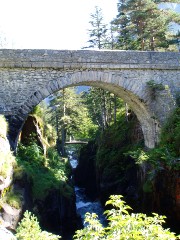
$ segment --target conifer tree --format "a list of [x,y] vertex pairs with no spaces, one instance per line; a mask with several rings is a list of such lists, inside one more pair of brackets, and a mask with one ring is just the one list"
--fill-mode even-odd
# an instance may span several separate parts
[[89,92],[84,93],[85,104],[86,104],[93,122],[93,123],[99,127],[99,129],[103,130],[110,126],[114,121],[115,124],[116,120],[116,115],[117,109],[119,106],[118,98],[112,93],[108,91],[98,88],[91,88],[90,87]]
[[95,12],[90,15],[91,19],[89,23],[91,24],[91,29],[87,30],[89,31],[89,36],[90,38],[88,42],[90,43],[90,47],[89,45],[88,48],[96,48],[100,49],[104,48],[105,44],[107,40],[106,38],[107,28],[107,24],[104,23],[104,17],[103,19],[102,9],[97,6],[95,8]]
[[116,41],[115,46],[116,49],[121,49],[125,50],[132,49],[132,50],[136,48],[134,45],[133,37],[132,37],[129,25],[129,18],[127,14],[126,13],[126,0],[122,0],[122,1],[118,3],[118,14],[117,16],[111,23],[113,27],[114,31],[118,32],[117,33]]
[[69,88],[63,89],[52,95],[51,97],[49,109],[47,113],[49,116],[49,123],[53,125],[56,129],[57,137],[57,148],[59,153],[61,152],[65,156],[65,143],[68,138],[80,139],[84,139],[91,138],[91,134],[93,135],[97,127],[93,124],[91,119],[89,116],[87,108],[83,102],[81,95],[76,92],[76,88]]
[[118,33],[117,43],[119,48],[124,49],[146,50],[150,50],[155,51],[153,50],[167,49],[169,45],[169,39],[167,38],[167,34],[169,30],[169,25],[173,22],[179,22],[179,15],[175,13],[171,10],[166,9],[160,9],[158,4],[162,2],[173,2],[171,1],[144,0],[119,0],[118,5],[118,13],[117,17],[113,20],[113,24],[114,24],[119,32]]

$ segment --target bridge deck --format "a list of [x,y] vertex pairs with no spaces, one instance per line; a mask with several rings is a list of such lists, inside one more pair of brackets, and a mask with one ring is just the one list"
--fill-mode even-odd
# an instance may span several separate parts
[[68,141],[70,142],[65,142],[65,144],[87,144],[89,142],[85,141]]

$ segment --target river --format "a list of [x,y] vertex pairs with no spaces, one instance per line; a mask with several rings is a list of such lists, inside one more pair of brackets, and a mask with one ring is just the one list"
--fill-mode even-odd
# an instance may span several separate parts
[[[92,213],[96,213],[99,217],[100,222],[104,225],[106,224],[106,220],[104,215],[103,214],[104,209],[103,208],[100,202],[101,201],[95,200],[97,201],[91,201],[87,196],[85,192],[86,189],[85,188],[81,188],[75,185],[74,190],[75,190],[76,200],[76,211],[78,216],[80,216],[80,217],[84,226],[84,221],[85,215],[87,212]],[[77,160],[72,158],[72,155],[69,156],[70,162],[70,163],[73,169],[76,169],[78,162]]]

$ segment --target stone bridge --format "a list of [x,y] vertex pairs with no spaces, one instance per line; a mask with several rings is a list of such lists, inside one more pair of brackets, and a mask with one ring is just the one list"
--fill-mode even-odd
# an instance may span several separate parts
[[0,50],[0,113],[6,116],[9,122],[9,135],[11,142],[12,148],[16,148],[18,136],[25,120],[33,108],[35,106],[51,94],[63,88],[80,85],[85,85],[102,88],[111,91],[121,98],[132,108],[140,122],[144,136],[146,147],[153,148],[158,140],[159,129],[175,106],[175,99],[180,90],[180,54],[171,52],[148,52],[126,51],[105,51],[83,50],[74,51],[64,50]]

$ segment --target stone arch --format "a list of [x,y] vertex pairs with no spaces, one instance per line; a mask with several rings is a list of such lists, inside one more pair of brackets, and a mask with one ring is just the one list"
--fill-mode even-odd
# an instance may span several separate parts
[[96,70],[85,70],[69,71],[60,72],[53,69],[53,76],[46,81],[43,87],[38,87],[36,91],[32,92],[32,93],[18,110],[14,116],[9,117],[11,128],[11,133],[12,145],[14,149],[17,144],[17,139],[26,118],[29,113],[33,108],[35,106],[51,94],[63,88],[72,86],[85,85],[102,88],[114,93],[119,97],[123,99],[132,109],[136,115],[141,125],[145,141],[145,145],[149,148],[153,148],[156,144],[158,136],[159,130],[159,122],[153,118],[153,113],[147,104],[148,98],[145,85],[148,80],[142,81],[138,81],[138,87],[136,82],[137,77],[133,71],[129,72],[124,70],[125,71]]
[[[115,93],[122,98],[131,106],[138,118],[141,124],[144,136],[146,146],[150,148],[154,147],[156,142],[159,131],[159,124],[162,125],[175,107],[174,99],[179,92],[180,86],[180,78],[179,53],[167,52],[149,52],[127,51],[112,51],[106,50],[102,51],[88,50],[29,50],[31,49],[23,50],[2,49],[0,52],[0,114],[6,115],[10,124],[10,128],[9,135],[12,142],[12,147],[15,148],[17,143],[17,137],[28,114],[32,109],[36,105],[46,97],[61,88],[76,85],[88,85],[101,87],[109,90]],[[147,81],[152,81],[156,84],[161,84],[168,87],[168,91],[157,92],[156,99],[152,99],[147,89]]]

